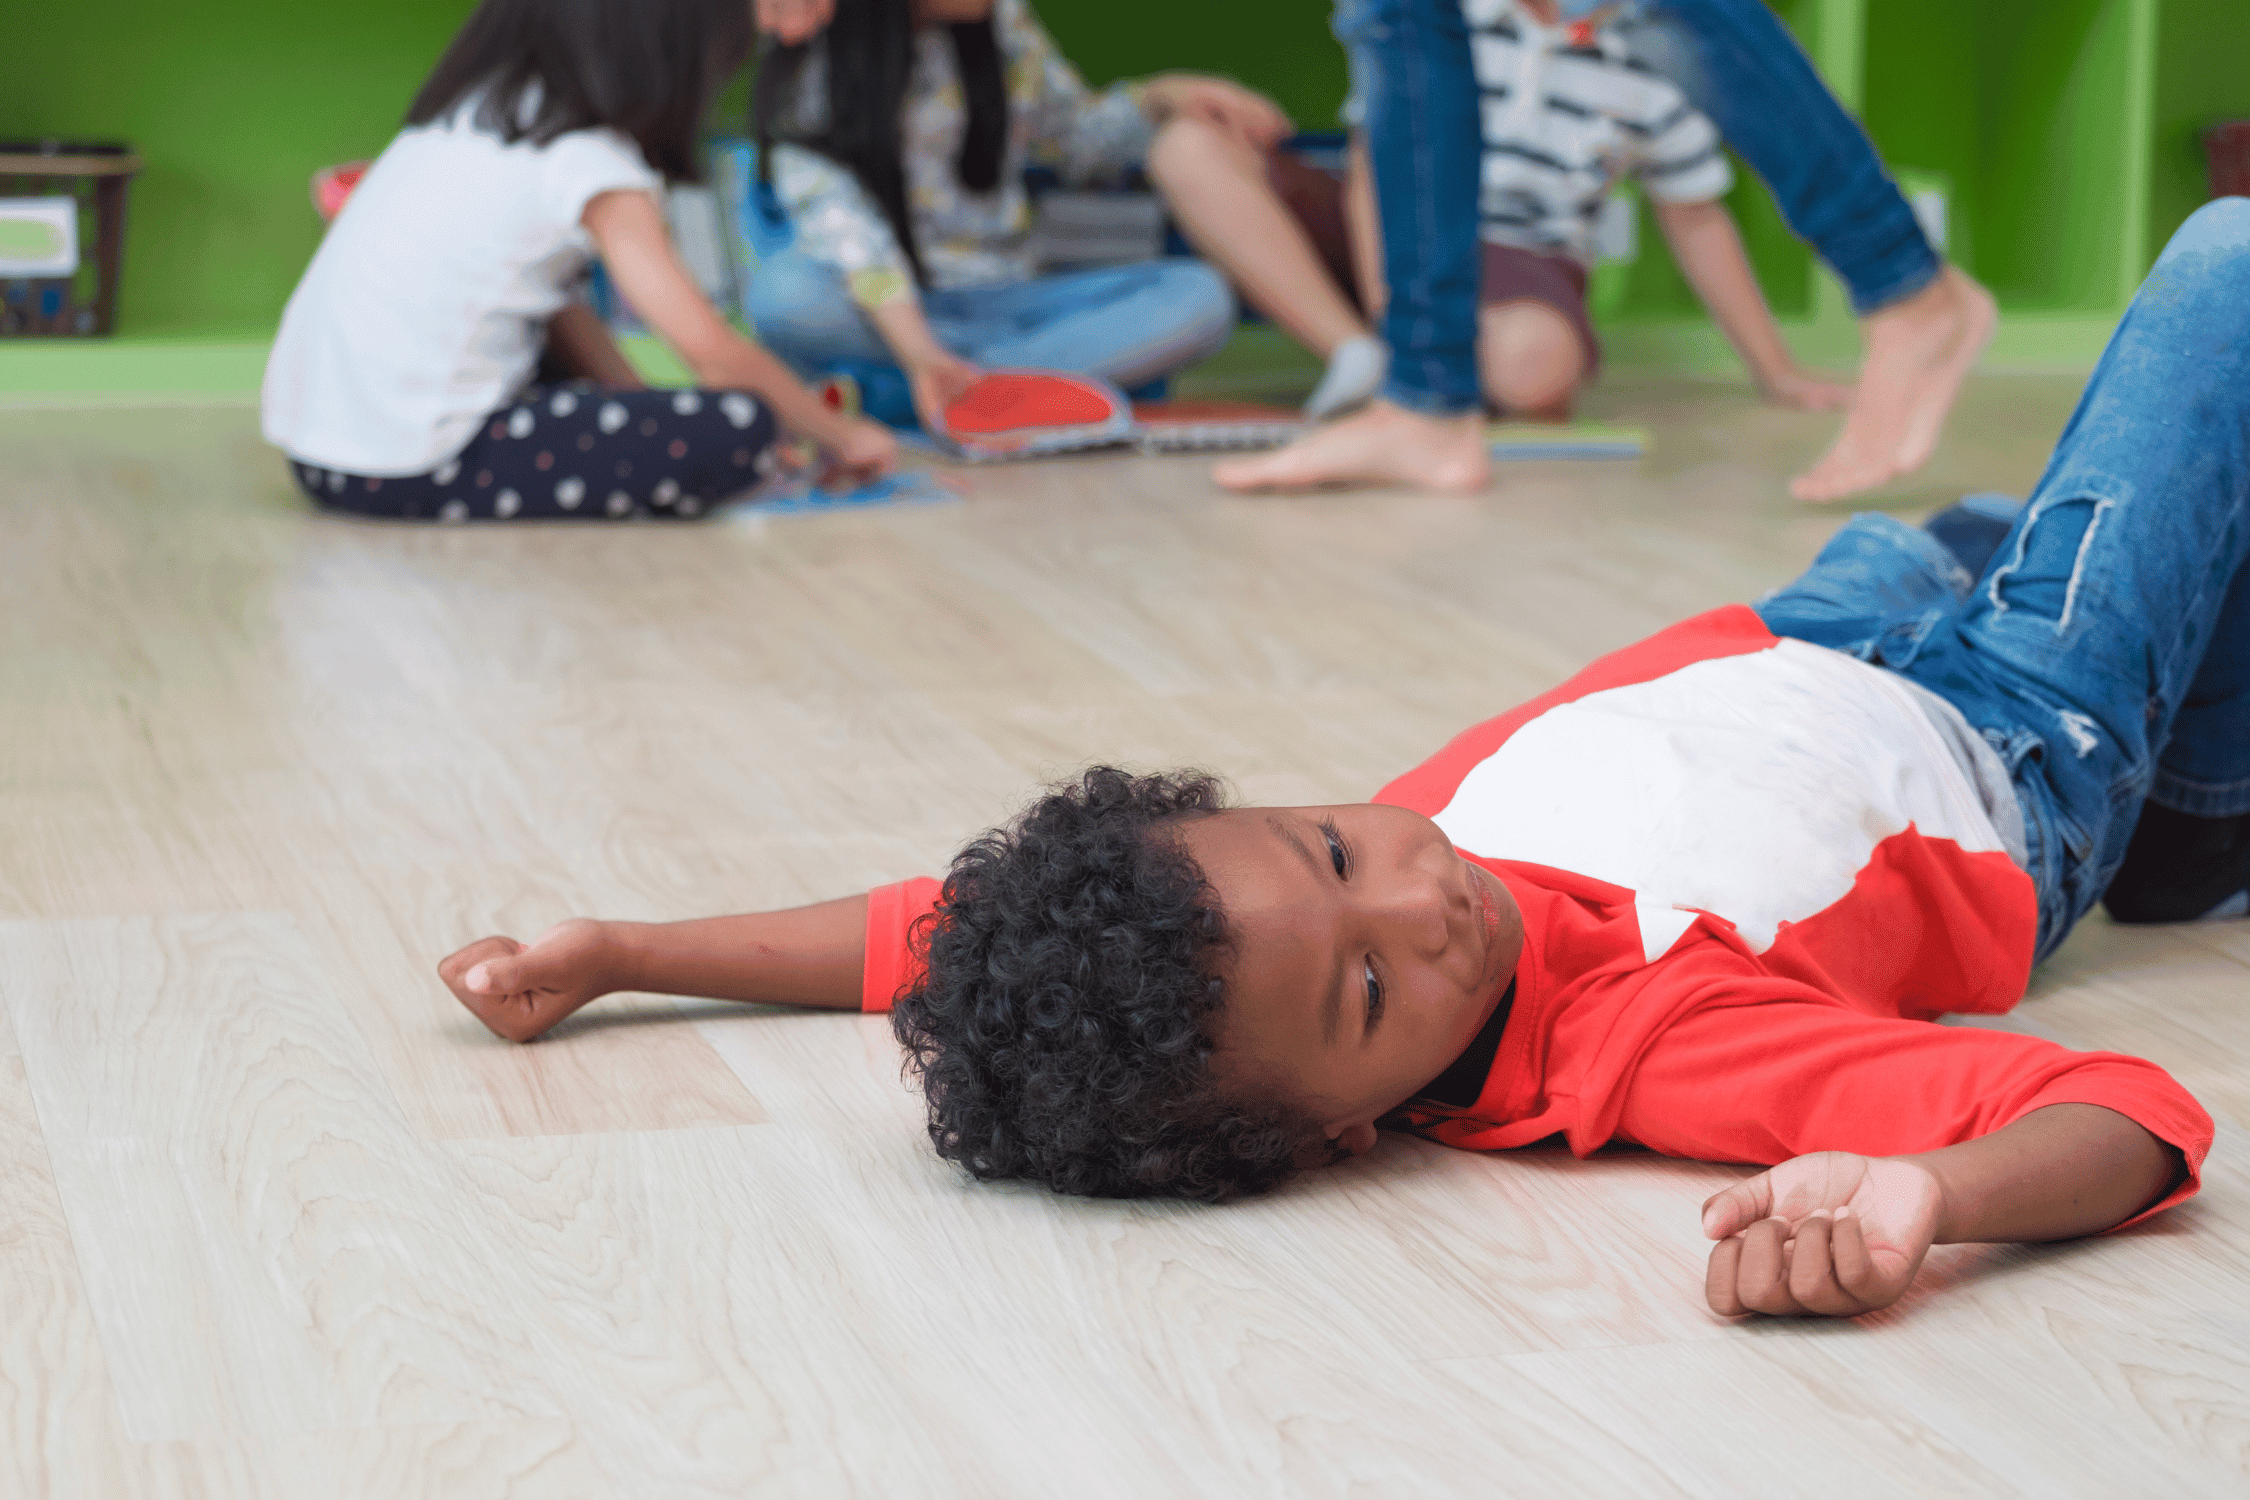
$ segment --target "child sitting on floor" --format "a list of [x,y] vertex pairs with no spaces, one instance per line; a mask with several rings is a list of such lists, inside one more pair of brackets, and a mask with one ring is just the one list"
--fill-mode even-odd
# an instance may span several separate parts
[[1749,608],[1720,608],[1597,661],[1558,689],[1469,730],[1360,807],[1228,808],[1211,777],[1091,771],[961,852],[943,886],[925,879],[792,911],[654,926],[573,921],[527,945],[486,937],[440,964],[454,995],[498,1035],[528,1041],[604,992],[632,988],[808,1006],[886,1008],[923,1084],[935,1147],[981,1177],[1029,1178],[1069,1192],[1223,1199],[1272,1186],[1299,1166],[1367,1148],[1384,1122],[1468,1149],[1505,1149],[1560,1135],[1581,1155],[1617,1139],[1676,1155],[1771,1165],[1704,1205],[1714,1310],[1851,1315],[1896,1301],[1934,1242],[2067,1239],[2135,1221],[2193,1193],[2213,1124],[2187,1092],[2152,1063],[2009,1032],[1928,1024],[1942,1012],[2001,1013],[2097,900],[2122,921],[2238,916],[2250,897],[2250,280],[2250,203],[2230,198],[2203,208],[2175,236],[2122,321],[2035,494],[2011,522],[1983,526],[1969,507],[1922,532],[1879,514],[1854,518],[1797,582]]
[[[710,92],[748,56],[753,37],[744,0],[483,0],[414,99],[404,128],[356,186],[289,301],[263,378],[263,433],[289,456],[297,484],[321,508],[368,516],[445,520],[689,518],[772,473],[780,425],[818,441],[845,469],[870,474],[892,465],[896,441],[880,425],[833,414],[776,359],[740,335],[714,310],[673,250],[658,199],[666,181],[696,177],[696,134]],[[648,391],[574,290],[592,249],[620,288],[698,378],[696,390]],[[541,384],[542,354],[563,370],[562,381]]]
[[775,47],[760,62],[754,104],[759,170],[786,214],[788,245],[761,259],[743,304],[763,338],[803,375],[853,374],[876,414],[942,434],[945,410],[987,368],[1032,367],[1099,376],[1131,391],[1212,353],[1232,335],[1236,308],[1222,278],[1197,260],[1174,256],[1070,273],[1041,274],[1023,176],[1028,161],[1050,163],[1072,182],[1139,160],[1156,123],[1190,115],[1269,140],[1285,126],[1271,103],[1225,79],[1176,72],[1090,90],[1045,30],[1028,0],[839,0],[824,28],[800,45]]

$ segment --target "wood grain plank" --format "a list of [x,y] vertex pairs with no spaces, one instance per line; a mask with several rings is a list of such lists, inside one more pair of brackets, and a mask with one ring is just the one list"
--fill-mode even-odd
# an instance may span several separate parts
[[127,1434],[140,1441],[555,1415],[552,1405],[521,1365],[525,1338],[482,1288],[509,1283],[492,1256],[505,1248],[465,1237],[460,1205],[403,1123],[346,1014],[320,982],[318,966],[286,917],[255,915],[0,925],[0,975],[58,1189],[79,1246],[80,1267]]
[[[1657,1493],[1731,1500],[1735,1497],[1858,1496],[2008,1496],[2040,1493],[1922,1419],[1916,1410],[1865,1389],[1848,1362],[1826,1358],[1822,1349],[1791,1338],[1749,1338],[1717,1344],[1671,1345],[1444,1361],[1440,1373],[1489,1406],[1491,1421],[1517,1433],[1516,1441],[1596,1494]],[[1662,1475],[1657,1488],[1643,1492],[1618,1482],[1650,1473]]]
[[[2250,1188],[2240,1163],[2249,943],[2231,926],[2137,934],[2089,922],[2004,1026],[2155,1057],[2222,1117],[2204,1198],[2131,1233],[2067,1247],[1949,1247],[1900,1309],[1849,1325],[1726,1324],[1701,1310],[1695,1204],[1734,1171],[1635,1155],[1470,1157],[1408,1142],[1233,1208],[1081,1202],[973,1182],[931,1156],[884,1020],[621,996],[534,1049],[488,1042],[435,983],[430,966],[458,942],[584,912],[653,919],[795,903],[940,868],[962,836],[1010,814],[1035,781],[1094,759],[1211,765],[1259,801],[1356,799],[1471,723],[1677,615],[1760,592],[1808,560],[1836,523],[1784,500],[1781,477],[1822,446],[1833,420],[1753,408],[1738,388],[1616,383],[1589,410],[1656,431],[1640,465],[1511,465],[1487,496],[1222,497],[1199,462],[1106,457],[972,471],[962,504],[734,527],[400,528],[307,516],[246,412],[0,413],[0,717],[0,1184],[0,1491],[102,1495],[794,1494],[828,1496],[2041,1494],[2230,1493],[2245,1472]],[[1932,468],[1881,504],[1907,511],[2034,478],[2073,382],[1978,379]]]
[[78,1270],[71,1230],[53,1180],[36,1110],[7,1016],[0,1010],[0,1494],[31,1496],[122,1492],[126,1477],[118,1454],[126,1439],[116,1414],[107,1366]]

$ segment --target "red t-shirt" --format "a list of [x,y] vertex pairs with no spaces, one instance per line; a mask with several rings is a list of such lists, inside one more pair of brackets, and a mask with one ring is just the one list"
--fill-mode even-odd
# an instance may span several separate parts
[[[1467,731],[1372,799],[1431,816],[1461,852],[1498,876],[1521,906],[1526,930],[1512,1011],[1480,1096],[1466,1109],[1416,1101],[1403,1112],[1411,1128],[1452,1146],[1501,1150],[1560,1134],[1579,1155],[1619,1139],[1685,1158],[1770,1164],[1824,1148],[1894,1156],[1981,1137],[2042,1106],[2073,1101],[2114,1108],[2183,1152],[2188,1178],[2150,1213],[2192,1194],[2213,1136],[2209,1115],[2155,1064],[1996,1030],[1931,1024],[1944,1012],[2001,1013],[2014,1007],[2028,978],[2036,924],[2033,884],[2009,856],[2001,824],[2015,814],[1979,783],[1963,725],[1894,675],[1823,648],[1772,636],[1752,611],[1734,606],[1697,617],[1598,661],[1553,691]],[[913,978],[910,925],[934,905],[939,883],[921,878],[871,892],[863,1003],[879,1011]]]

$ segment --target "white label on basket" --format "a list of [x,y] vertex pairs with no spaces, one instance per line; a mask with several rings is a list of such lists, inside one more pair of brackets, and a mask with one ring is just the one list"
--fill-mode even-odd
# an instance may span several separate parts
[[74,276],[79,266],[77,200],[68,196],[33,198],[0,198],[0,276],[56,278]]

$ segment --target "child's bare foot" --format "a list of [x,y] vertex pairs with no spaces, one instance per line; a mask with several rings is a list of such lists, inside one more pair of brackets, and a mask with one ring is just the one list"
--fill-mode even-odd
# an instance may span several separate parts
[[1843,430],[1823,458],[1792,482],[1791,493],[1800,500],[1823,503],[1860,493],[1919,467],[1929,458],[1964,378],[1992,336],[1997,320],[1991,294],[1956,268],[1948,265],[1936,281],[1919,293],[1872,315],[1864,324],[1867,356]]
[[1378,399],[1353,415],[1316,428],[1277,451],[1221,462],[1213,471],[1218,484],[1233,490],[1300,490],[1329,485],[1403,486],[1459,493],[1475,492],[1485,485],[1491,468],[1480,411],[1442,417],[1423,415]]

